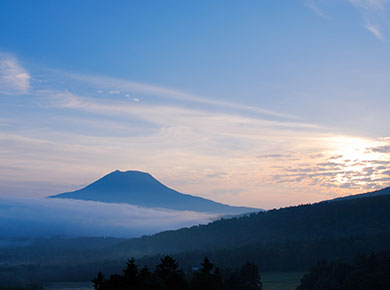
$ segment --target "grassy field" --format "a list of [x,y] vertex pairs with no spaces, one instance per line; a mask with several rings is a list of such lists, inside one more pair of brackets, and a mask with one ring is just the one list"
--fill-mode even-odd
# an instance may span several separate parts
[[262,281],[264,290],[295,290],[295,289],[298,285],[301,278],[304,274],[303,272],[263,272],[265,273],[261,273]]
[[[298,285],[300,280],[304,273],[300,272],[266,272],[261,274],[262,278],[263,288],[265,290],[294,290]],[[90,282],[83,283],[56,283],[50,284],[45,286],[45,290],[92,290],[93,288]]]
[[44,287],[45,290],[92,290],[94,289],[91,282],[83,282],[77,283],[72,282],[68,283],[53,283],[49,284]]

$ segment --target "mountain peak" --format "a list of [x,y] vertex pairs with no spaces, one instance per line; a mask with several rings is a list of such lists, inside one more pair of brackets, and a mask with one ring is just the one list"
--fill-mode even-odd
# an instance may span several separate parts
[[103,177],[104,178],[106,177],[119,176],[123,178],[132,178],[143,177],[147,177],[155,179],[152,175],[147,172],[140,171],[134,170],[120,171],[122,170],[115,170],[108,174]]
[[141,171],[135,170],[128,170],[124,171],[118,170],[116,170],[112,172],[106,175],[106,176],[112,174],[123,174],[121,175],[125,174],[129,175],[134,174],[146,175],[150,175],[149,173]]
[[126,171],[116,170],[108,174],[101,178],[111,178],[113,177],[127,179],[148,178],[154,179],[156,180],[152,175],[146,172],[139,171],[135,170],[128,170]]
[[[130,194],[135,194],[150,195],[161,191],[161,189],[169,189],[164,185],[162,184],[150,174],[146,172],[137,171],[133,170],[125,171],[116,170],[104,176],[91,184],[80,190],[81,191],[99,193],[99,195],[109,193],[112,198],[114,193],[120,193],[129,195]],[[119,200],[116,202],[120,202],[120,198]]]

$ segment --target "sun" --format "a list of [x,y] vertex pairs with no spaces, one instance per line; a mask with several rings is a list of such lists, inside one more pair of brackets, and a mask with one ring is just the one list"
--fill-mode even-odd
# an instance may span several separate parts
[[375,160],[379,157],[378,154],[371,151],[370,148],[374,148],[381,145],[378,141],[374,141],[357,137],[351,137],[342,136],[338,137],[334,137],[329,140],[331,150],[330,152],[336,156],[340,156],[340,158],[347,162],[360,162],[370,160]]

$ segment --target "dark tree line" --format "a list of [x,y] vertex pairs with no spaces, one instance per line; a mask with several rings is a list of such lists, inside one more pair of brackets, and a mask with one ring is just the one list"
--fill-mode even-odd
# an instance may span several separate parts
[[180,269],[176,260],[169,256],[166,256],[159,261],[152,273],[146,266],[141,268],[136,264],[133,258],[128,260],[122,274],[113,274],[107,280],[100,271],[92,281],[96,290],[262,290],[262,285],[258,267],[254,264],[246,262],[241,268],[234,270],[226,270],[223,275],[220,269],[212,264],[207,257],[202,261],[200,269],[195,269],[186,275],[182,269]]
[[366,290],[370,289],[381,290],[390,290],[390,252],[382,252],[380,253],[360,256],[355,259],[354,263],[350,264],[340,263],[329,263],[324,260],[318,263],[310,269],[309,273],[303,276],[301,283],[297,288],[297,290]]

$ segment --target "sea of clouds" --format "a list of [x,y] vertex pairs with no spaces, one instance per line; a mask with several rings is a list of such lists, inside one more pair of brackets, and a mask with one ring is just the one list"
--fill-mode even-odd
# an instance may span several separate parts
[[129,238],[158,232],[166,230],[171,230],[194,225],[207,223],[219,217],[215,215],[188,211],[181,211],[162,209],[143,208],[128,204],[114,204],[90,201],[67,199],[41,198],[20,198],[0,197],[0,238],[28,238],[61,236],[66,237],[86,237],[97,236],[124,237]]

